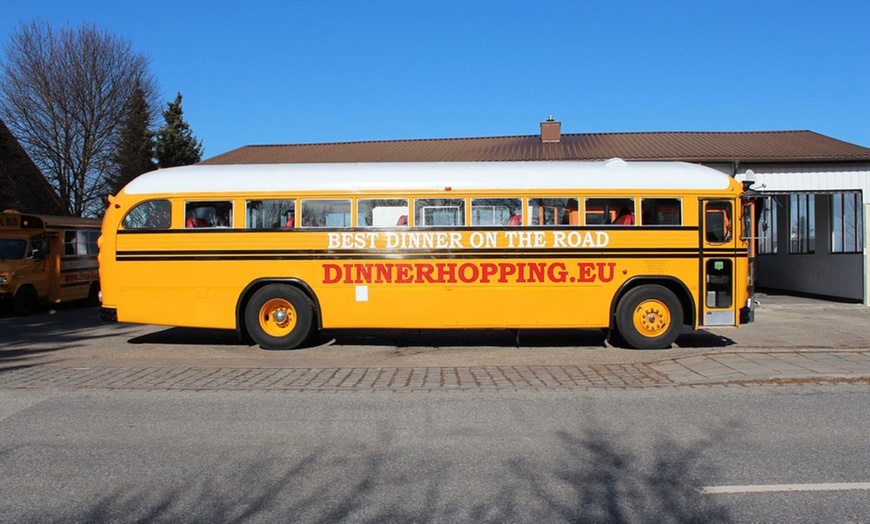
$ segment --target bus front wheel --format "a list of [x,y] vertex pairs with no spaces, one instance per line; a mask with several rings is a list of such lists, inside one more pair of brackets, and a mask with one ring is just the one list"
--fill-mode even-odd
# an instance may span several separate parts
[[37,294],[34,288],[28,285],[24,285],[19,288],[12,301],[12,306],[13,314],[20,316],[29,316],[35,309],[37,301]]
[[659,285],[644,285],[630,290],[620,299],[616,313],[616,321],[618,333],[629,346],[636,349],[662,349],[670,347],[679,334],[682,327],[683,313],[681,303],[671,290]]
[[248,334],[262,349],[277,350],[294,349],[304,342],[311,334],[314,318],[314,307],[312,301],[303,292],[291,286],[279,284],[269,284],[255,292],[245,307],[245,323]]

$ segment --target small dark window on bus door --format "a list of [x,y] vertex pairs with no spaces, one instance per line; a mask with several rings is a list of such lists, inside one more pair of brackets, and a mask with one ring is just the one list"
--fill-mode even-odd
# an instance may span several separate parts
[[722,243],[729,242],[732,237],[732,220],[733,210],[731,202],[725,201],[708,202],[705,208],[705,233],[706,241],[712,243]]
[[706,306],[709,308],[732,308],[733,270],[732,261],[729,259],[710,259],[706,261]]

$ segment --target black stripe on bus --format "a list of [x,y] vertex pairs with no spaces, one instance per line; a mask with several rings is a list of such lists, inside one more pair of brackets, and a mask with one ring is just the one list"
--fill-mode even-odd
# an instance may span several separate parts
[[[665,259],[670,258],[689,259],[700,258],[699,250],[685,251],[663,250],[645,252],[634,250],[630,252],[573,252],[569,253],[561,252],[554,253],[548,252],[455,252],[435,253],[429,252],[407,253],[358,252],[276,253],[252,252],[243,253],[237,252],[125,252],[116,254],[116,261],[230,261],[253,260],[362,260],[446,259],[555,259],[559,258],[572,259],[599,259],[603,258],[626,259]],[[733,250],[705,250],[705,256],[747,258],[747,253],[735,254]]]
[[80,282],[64,283],[59,286],[62,288],[80,287],[86,285],[90,285],[90,281],[78,281]]
[[66,273],[72,273],[84,271],[94,270],[98,270],[99,268],[98,264],[88,266],[62,269],[60,271],[61,274]]

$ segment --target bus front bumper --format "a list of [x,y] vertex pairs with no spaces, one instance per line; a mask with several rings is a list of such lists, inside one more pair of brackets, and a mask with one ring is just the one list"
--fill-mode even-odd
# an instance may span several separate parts
[[101,307],[100,310],[100,318],[102,321],[112,323],[117,322],[117,311],[115,308]]

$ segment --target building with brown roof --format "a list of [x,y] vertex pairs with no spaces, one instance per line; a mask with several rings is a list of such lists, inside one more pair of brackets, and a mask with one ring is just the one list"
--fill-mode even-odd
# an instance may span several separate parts
[[752,187],[759,193],[756,231],[752,234],[757,245],[756,277],[759,286],[796,292],[867,302],[868,290],[866,275],[870,273],[863,247],[867,236],[865,219],[870,201],[870,149],[809,131],[731,132],[659,132],[562,134],[560,123],[552,120],[541,122],[539,134],[518,136],[245,146],[205,160],[203,164],[338,163],[378,162],[525,161],[604,160],[617,157],[630,161],[681,161],[704,164],[742,180],[756,180]]
[[59,215],[64,214],[64,209],[57,195],[34,163],[2,120],[0,120],[0,210],[13,209],[25,213]]

